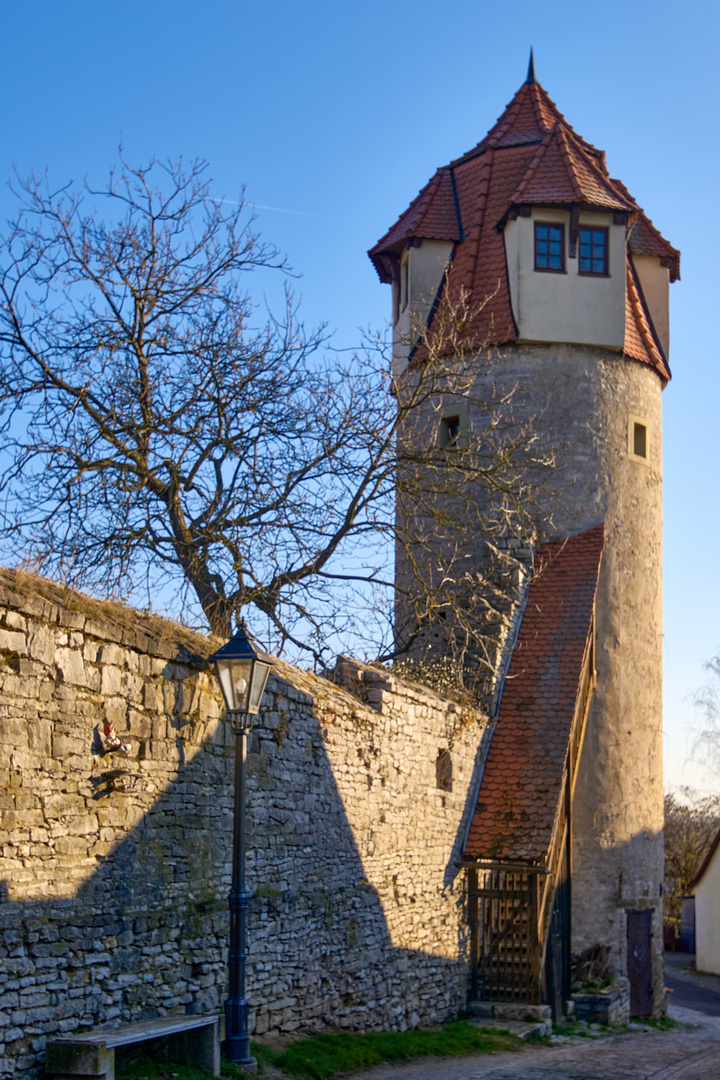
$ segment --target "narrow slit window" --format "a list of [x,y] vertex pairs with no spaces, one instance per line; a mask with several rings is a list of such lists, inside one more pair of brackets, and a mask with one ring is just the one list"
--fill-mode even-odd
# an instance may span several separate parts
[[636,421],[633,424],[633,453],[638,457],[647,458],[647,429],[645,425]]
[[460,432],[460,416],[451,416],[442,418],[439,435],[439,445],[442,447],[447,447],[455,445],[458,439]]
[[650,464],[649,456],[651,432],[649,422],[644,418],[630,415],[628,426],[628,455],[631,459],[646,465]]
[[449,750],[439,750],[436,762],[436,789],[449,792],[452,792],[452,759]]

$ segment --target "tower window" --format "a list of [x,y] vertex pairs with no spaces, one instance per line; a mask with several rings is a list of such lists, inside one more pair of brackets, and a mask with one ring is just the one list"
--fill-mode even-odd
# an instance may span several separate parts
[[439,435],[439,447],[448,447],[456,444],[460,433],[460,416],[451,416],[445,417],[441,420]]
[[560,224],[555,225],[535,223],[535,270],[555,272],[565,272],[565,256],[564,225]]
[[409,298],[409,257],[406,252],[401,260],[400,279],[400,310],[404,311],[408,304]]
[[452,792],[452,759],[449,750],[439,750],[436,762],[436,789],[449,792]]
[[635,455],[643,458],[647,458],[647,430],[644,424],[635,422],[633,426],[633,447]]
[[580,248],[579,273],[585,275],[608,276],[608,228],[596,228],[580,227]]
[[648,464],[649,440],[649,426],[646,420],[632,416],[630,416],[628,427],[628,453],[630,458]]

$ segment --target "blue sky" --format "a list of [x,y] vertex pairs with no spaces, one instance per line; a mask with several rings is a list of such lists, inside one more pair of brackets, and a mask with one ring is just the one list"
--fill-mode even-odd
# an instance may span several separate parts
[[[389,311],[388,290],[379,283],[366,252],[438,167],[471,147],[486,133],[525,78],[529,47],[534,45],[537,76],[577,132],[606,151],[611,174],[622,179],[667,238],[682,250],[682,280],[671,289],[672,382],[665,393],[665,546],[664,553],[666,782],[720,789],[720,780],[688,764],[694,715],[689,696],[703,681],[702,662],[720,651],[718,449],[720,362],[713,331],[718,283],[717,257],[712,254],[718,220],[717,48],[720,19],[714,4],[638,2],[489,4],[483,0],[346,1],[232,0],[128,0],[121,5],[76,0],[15,4],[3,10],[5,50],[0,75],[4,108],[0,177],[48,168],[57,184],[86,175],[101,184],[123,138],[127,158],[141,164],[150,156],[208,159],[215,194],[232,199],[244,183],[264,235],[284,250],[302,277],[297,284],[308,323],[326,321],[336,329],[336,345],[358,344],[360,327],[383,327]],[[0,211],[6,218],[12,202],[3,190]]]

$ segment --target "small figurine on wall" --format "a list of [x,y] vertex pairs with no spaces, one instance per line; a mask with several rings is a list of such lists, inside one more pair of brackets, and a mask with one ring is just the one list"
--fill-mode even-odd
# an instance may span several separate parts
[[103,731],[103,745],[106,752],[119,753],[127,757],[131,754],[132,748],[131,743],[124,743],[115,731],[113,719],[107,719],[104,724]]

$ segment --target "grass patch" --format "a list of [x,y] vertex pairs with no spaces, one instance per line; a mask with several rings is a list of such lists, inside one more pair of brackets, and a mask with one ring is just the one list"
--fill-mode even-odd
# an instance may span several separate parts
[[596,995],[613,985],[614,980],[610,977],[591,977],[580,983],[573,983],[571,987],[571,993],[576,994],[587,995],[591,996]]
[[[250,1047],[251,1053],[256,1059],[258,1066],[258,1073],[262,1075],[265,1065],[276,1065],[279,1055],[263,1044],[251,1042]],[[231,1080],[243,1080],[248,1075],[243,1068],[234,1062],[223,1057],[221,1063],[221,1076],[231,1078]]]
[[650,1027],[660,1030],[664,1030],[681,1029],[687,1026],[667,1016],[658,1018],[648,1017],[642,1017],[634,1018],[630,1023],[635,1023],[643,1026]]
[[628,1024],[614,1025],[592,1023],[586,1020],[575,1020],[569,1017],[553,1026],[553,1036],[567,1037],[572,1036],[594,1039],[609,1035],[623,1034],[647,1028],[663,1031],[674,1029],[679,1030],[688,1027],[666,1016],[661,1018],[643,1017],[633,1017]]
[[118,1080],[208,1080],[208,1074],[193,1066],[164,1060],[150,1056],[146,1056],[125,1062],[121,1062],[116,1065],[115,1074]]
[[[458,1056],[521,1048],[524,1044],[520,1039],[503,1029],[485,1028],[460,1020],[434,1031],[381,1032],[362,1034],[339,1033],[325,1034],[289,1043],[281,1053],[257,1042],[251,1043],[251,1051],[256,1058],[261,1074],[265,1065],[272,1065],[294,1076],[322,1080],[328,1080],[339,1073],[391,1062],[400,1062],[422,1056]],[[161,1060],[153,1057],[144,1057],[120,1064],[116,1070],[117,1080],[207,1080],[207,1074],[194,1067]],[[247,1074],[234,1063],[223,1059],[221,1073],[232,1080],[240,1080]]]
[[505,1030],[478,1027],[462,1019],[436,1031],[409,1031],[401,1033],[384,1032],[361,1034],[326,1034],[288,1044],[283,1053],[273,1055],[275,1064],[291,1075],[319,1080],[327,1080],[338,1073],[390,1062],[399,1062],[422,1056],[458,1056],[517,1048],[523,1045],[522,1041]]

